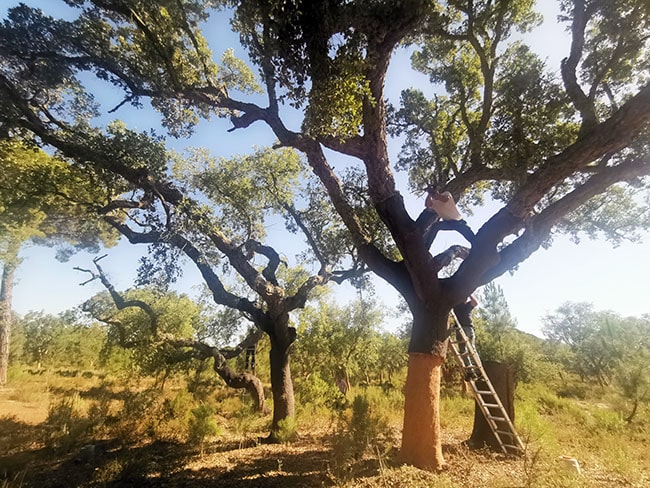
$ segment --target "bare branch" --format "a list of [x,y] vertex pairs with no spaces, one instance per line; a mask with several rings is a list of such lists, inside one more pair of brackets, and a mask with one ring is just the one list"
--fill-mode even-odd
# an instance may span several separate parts
[[581,133],[589,130],[596,125],[598,121],[594,104],[584,92],[578,83],[576,71],[579,63],[582,56],[585,40],[584,36],[587,23],[594,11],[585,5],[585,0],[574,0],[574,5],[572,29],[572,42],[569,56],[561,61],[561,72],[566,91],[576,108],[580,112],[582,119]]
[[437,255],[433,258],[434,265],[436,272],[447,266],[455,259],[465,259],[469,255],[470,249],[466,247],[458,245],[454,245],[449,248],[441,253]]
[[157,329],[158,317],[150,305],[138,299],[126,300],[118,293],[107,277],[101,266],[99,265],[99,261],[108,255],[104,255],[92,260],[97,270],[97,275],[90,270],[78,268],[74,268],[78,270],[90,273],[93,277],[92,279],[86,282],[87,283],[95,279],[99,279],[110,294],[117,309],[122,310],[126,308],[139,308],[148,315],[150,322],[150,330],[154,337],[157,333]]

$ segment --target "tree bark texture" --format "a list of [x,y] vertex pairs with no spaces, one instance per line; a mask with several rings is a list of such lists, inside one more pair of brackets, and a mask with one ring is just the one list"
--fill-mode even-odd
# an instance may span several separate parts
[[[483,367],[508,415],[513,424],[515,419],[514,398],[514,373],[512,367],[505,364],[493,361],[484,361]],[[487,446],[499,451],[501,450],[499,444],[478,405],[475,402],[474,423],[473,431],[469,440],[469,445],[473,447],[480,448]],[[480,379],[477,383],[479,390],[486,390],[488,386]]]
[[229,367],[225,361],[215,357],[213,369],[224,381],[229,387],[240,389],[245,389],[250,395],[254,403],[254,409],[258,412],[266,413],[265,397],[263,387],[261,380],[254,375],[249,373],[237,373]]
[[290,369],[290,362],[289,345],[283,344],[271,337],[270,364],[270,370],[272,394],[273,398],[273,413],[271,431],[267,441],[272,442],[279,442],[280,422],[286,419],[295,417],[295,403],[293,386]]
[[439,403],[440,397],[440,385],[442,374],[442,366],[446,353],[446,331],[449,310],[444,307],[440,301],[426,305],[424,301],[411,302],[410,307],[414,317],[414,321],[409,348],[409,357],[406,383],[404,392],[405,396],[404,419],[400,457],[401,462],[421,468],[436,471],[443,469],[445,462],[442,452]]
[[10,244],[5,257],[0,285],[0,386],[5,385],[7,380],[7,372],[9,363],[10,341],[12,322],[12,297],[14,282],[14,275],[16,267],[19,246]]
[[444,467],[445,463],[442,451],[441,439],[439,402],[441,373],[443,358],[429,354],[417,353],[409,353],[405,393],[404,420],[401,447],[399,457],[401,462],[424,469],[439,471]]

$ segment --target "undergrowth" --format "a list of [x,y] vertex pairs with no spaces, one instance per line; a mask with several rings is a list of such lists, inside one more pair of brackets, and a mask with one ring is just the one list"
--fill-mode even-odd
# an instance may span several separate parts
[[[497,455],[472,451],[460,443],[471,434],[475,403],[460,386],[446,388],[441,399],[441,422],[444,436],[453,433],[455,440],[447,446],[451,472],[433,474],[396,464],[403,408],[403,394],[396,388],[356,388],[337,399],[298,405],[298,417],[280,425],[278,440],[291,443],[297,431],[299,444],[303,433],[328,448],[327,461],[321,467],[328,483],[343,487],[436,487],[467,486],[461,480],[465,474],[454,471],[456,464],[487,466],[486,481],[473,486],[501,488],[507,486],[563,488],[643,486],[650,478],[650,454],[647,449],[650,432],[648,407],[643,405],[633,423],[627,423],[616,397],[593,387],[522,383],[517,386],[515,423],[526,448],[526,456],[515,460],[504,460]],[[58,453],[77,452],[103,439],[118,439],[123,446],[158,441],[186,444],[193,453],[216,452],[210,447],[229,441],[238,448],[255,446],[261,436],[268,432],[271,417],[254,411],[249,397],[225,388],[193,394],[180,382],[170,382],[164,391],[140,380],[135,387],[115,379],[77,376],[51,378],[45,375],[23,375],[24,383],[6,394],[40,403],[49,401],[47,417],[41,424],[31,426],[11,417],[2,418],[0,440],[10,444],[3,453],[20,452],[21,446],[29,446],[38,432],[38,442]],[[147,465],[147,461],[118,456],[108,460],[94,470],[93,479],[97,485],[114,482]],[[8,458],[0,463],[0,488],[21,487],[29,465],[19,458]],[[579,476],[564,469],[560,456],[575,458],[583,471]]]

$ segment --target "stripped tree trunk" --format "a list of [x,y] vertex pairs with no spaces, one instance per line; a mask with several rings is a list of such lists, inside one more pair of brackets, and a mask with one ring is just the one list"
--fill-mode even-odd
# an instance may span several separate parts
[[425,469],[440,470],[445,464],[442,452],[441,440],[439,402],[442,359],[429,354],[415,353],[410,353],[409,357],[405,393],[404,420],[400,453],[400,461]]
[[432,471],[440,471],[446,466],[442,451],[440,419],[440,385],[445,354],[445,343],[436,333],[445,329],[448,313],[439,310],[435,312],[414,313],[414,323],[409,350],[409,357],[405,393],[404,419],[401,446],[399,456],[401,462]]

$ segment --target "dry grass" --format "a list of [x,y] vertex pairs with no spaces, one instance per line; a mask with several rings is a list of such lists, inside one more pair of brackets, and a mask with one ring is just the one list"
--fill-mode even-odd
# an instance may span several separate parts
[[[448,468],[437,475],[396,463],[397,440],[387,449],[370,450],[360,459],[353,460],[342,469],[334,465],[334,438],[340,430],[332,415],[300,415],[300,436],[295,443],[280,445],[265,445],[257,441],[267,433],[269,418],[252,415],[243,408],[238,396],[219,402],[221,414],[216,417],[223,433],[207,440],[202,449],[183,443],[141,438],[129,441],[110,435],[110,429],[62,448],[46,443],[44,421],[47,416],[48,405],[70,395],[75,390],[81,399],[96,398],[109,391],[119,403],[120,387],[109,388],[97,379],[85,378],[48,379],[39,377],[35,386],[23,381],[19,388],[0,390],[0,488],[59,487],[226,487],[231,488],[276,487],[286,488],[336,486],[344,488],[433,487],[466,487],[499,488],[515,487],[592,488],[644,487],[650,485],[650,464],[647,451],[647,432],[641,428],[621,431],[611,428],[579,435],[578,423],[591,415],[587,412],[582,416],[568,403],[561,402],[552,407],[566,411],[550,412],[528,400],[523,401],[518,422],[530,441],[528,456],[524,458],[509,458],[493,452],[471,450],[463,443],[471,429],[472,402],[467,398],[457,397],[444,400],[442,405],[444,434],[443,446]],[[582,475],[575,476],[564,470],[558,459],[559,453],[577,456],[582,466]],[[388,429],[399,431],[399,425],[389,425]],[[393,415],[390,420],[394,424],[400,415]]]

